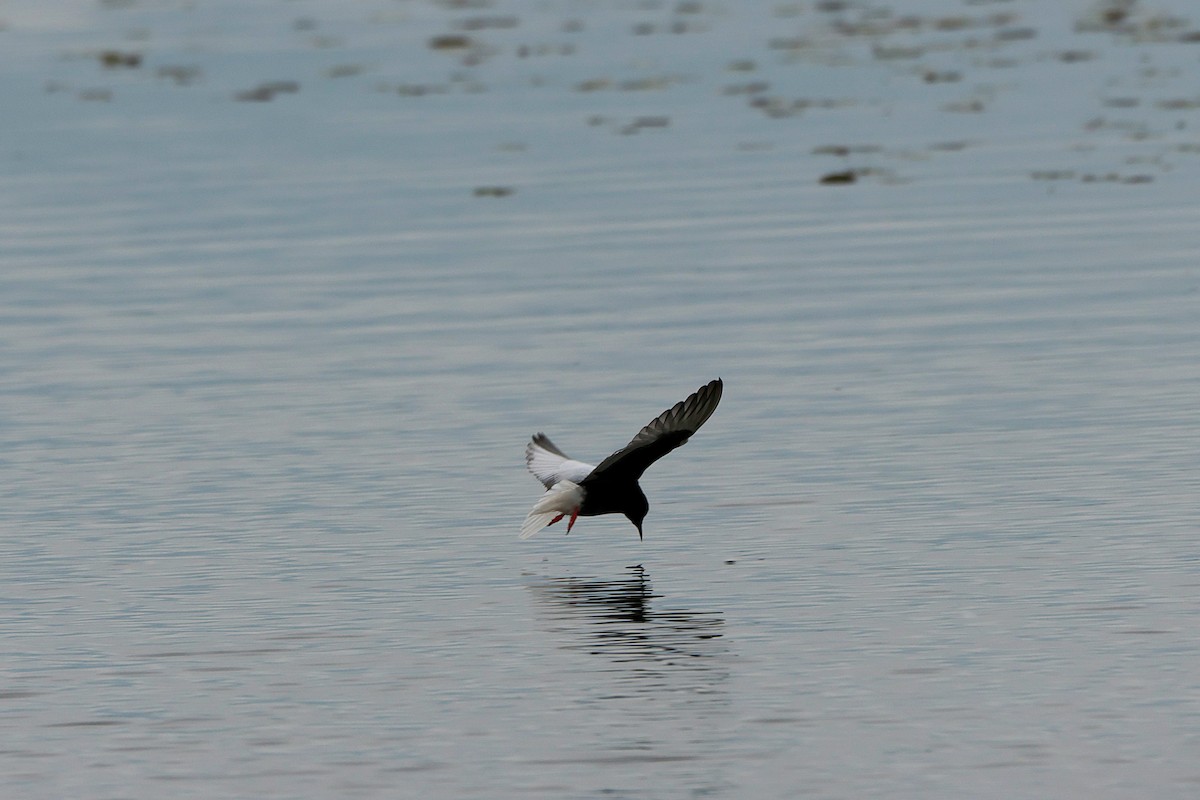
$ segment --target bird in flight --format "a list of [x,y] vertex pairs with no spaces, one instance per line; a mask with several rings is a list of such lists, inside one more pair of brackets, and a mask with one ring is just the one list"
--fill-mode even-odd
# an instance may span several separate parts
[[573,460],[560,450],[542,433],[535,434],[526,449],[526,462],[529,470],[548,490],[529,512],[521,530],[520,539],[529,538],[541,529],[568,517],[568,534],[579,516],[594,516],[612,513],[623,513],[636,527],[641,539],[643,521],[650,506],[637,481],[651,464],[685,443],[714,412],[722,396],[723,382],[719,378],[710,382],[648,423],[626,446],[607,457],[596,466]]

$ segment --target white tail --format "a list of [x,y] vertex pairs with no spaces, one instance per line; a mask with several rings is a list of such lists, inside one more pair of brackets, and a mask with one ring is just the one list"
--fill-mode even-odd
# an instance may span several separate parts
[[559,515],[569,516],[582,506],[585,490],[576,483],[564,480],[554,484],[531,509],[521,529],[520,538],[527,539],[548,525]]

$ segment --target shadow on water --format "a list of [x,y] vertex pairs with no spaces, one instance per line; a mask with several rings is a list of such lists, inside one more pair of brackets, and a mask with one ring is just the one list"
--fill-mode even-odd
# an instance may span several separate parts
[[[673,608],[667,598],[654,592],[647,572],[639,566],[612,580],[575,577],[535,578],[528,583],[539,620],[560,649],[574,655],[561,668],[570,685],[574,705],[588,709],[586,727],[572,741],[582,742],[526,761],[533,767],[557,766],[577,772],[580,768],[615,767],[623,771],[605,774],[604,781],[636,781],[637,765],[671,773],[671,780],[694,796],[718,794],[728,789],[720,762],[711,758],[731,736],[730,652],[724,638],[724,616],[719,612]],[[610,789],[621,796],[641,796],[640,788]]]
[[724,619],[720,612],[668,608],[662,595],[654,593],[647,570],[638,566],[628,568],[624,576],[611,580],[570,577],[542,579],[529,585],[550,633],[560,639],[564,649],[586,652],[608,660],[599,670],[613,674],[623,689],[613,696],[653,694],[692,699],[716,699],[726,694],[723,685],[728,679],[728,649],[723,640]]

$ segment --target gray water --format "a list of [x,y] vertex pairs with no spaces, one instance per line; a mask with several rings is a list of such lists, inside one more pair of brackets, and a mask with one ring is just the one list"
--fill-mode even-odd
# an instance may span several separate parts
[[[550,798],[1191,798],[1200,785],[1199,493],[1200,221],[1196,17],[1190,3],[917,2],[897,3],[423,2],[66,2],[0,5],[0,636],[0,795],[15,798],[411,797]],[[595,463],[674,402],[717,375],[727,384],[721,408],[689,444],[648,471],[646,541],[621,517],[587,518],[518,542],[519,525],[540,491],[522,465],[525,441],[542,429],[572,456]],[[467,48],[431,46],[442,35],[468,36]]]

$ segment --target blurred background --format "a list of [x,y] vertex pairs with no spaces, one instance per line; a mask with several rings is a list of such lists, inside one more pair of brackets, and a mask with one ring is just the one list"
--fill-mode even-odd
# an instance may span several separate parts
[[[8,0],[0,4],[0,528],[0,788],[6,797],[952,798],[1194,796],[1200,721],[1197,508],[1200,469],[1200,194],[1200,12],[1185,0],[821,0],[741,2],[698,0]],[[721,408],[689,444],[647,472],[645,542],[622,517],[587,518],[518,542],[520,523],[542,489],[524,470],[524,444],[540,430],[573,457],[596,464],[660,412],[718,375],[726,382]]]

